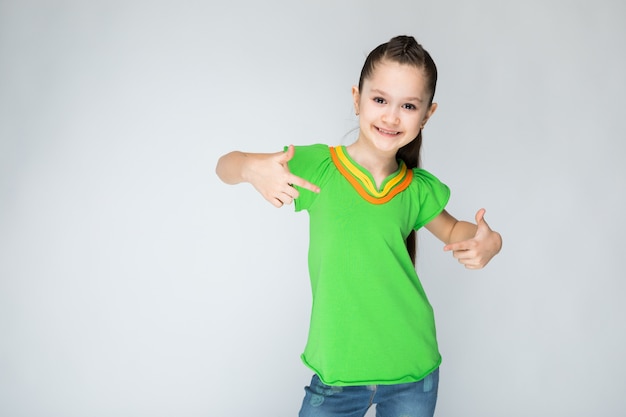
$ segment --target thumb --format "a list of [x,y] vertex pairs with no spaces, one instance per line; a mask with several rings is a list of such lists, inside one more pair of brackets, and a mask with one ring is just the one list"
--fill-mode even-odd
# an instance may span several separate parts
[[292,159],[295,153],[295,149],[294,145],[289,145],[287,151],[280,155],[279,160],[280,163],[282,164],[286,163]]
[[482,208],[476,213],[475,217],[475,220],[477,225],[484,221],[484,215],[486,211],[484,208]]
[[481,231],[490,230],[491,230],[489,226],[484,218],[484,215],[486,211],[483,207],[476,213],[475,218],[477,226],[477,234],[481,233]]

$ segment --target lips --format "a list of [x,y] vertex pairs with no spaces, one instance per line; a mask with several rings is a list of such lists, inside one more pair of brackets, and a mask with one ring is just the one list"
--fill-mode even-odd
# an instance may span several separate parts
[[401,132],[395,131],[393,131],[384,129],[377,127],[376,128],[378,131],[379,132],[385,135],[395,136],[399,134]]

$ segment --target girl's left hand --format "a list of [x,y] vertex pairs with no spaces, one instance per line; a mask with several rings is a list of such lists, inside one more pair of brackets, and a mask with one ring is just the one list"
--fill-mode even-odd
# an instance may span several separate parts
[[500,251],[502,244],[502,239],[500,234],[492,230],[484,219],[485,209],[480,209],[476,214],[475,218],[477,227],[474,237],[470,239],[446,245],[444,251],[453,251],[453,256],[468,269],[481,269]]

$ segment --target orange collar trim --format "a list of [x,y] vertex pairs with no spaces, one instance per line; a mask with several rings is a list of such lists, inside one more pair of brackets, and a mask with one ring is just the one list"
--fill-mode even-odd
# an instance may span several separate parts
[[407,168],[403,161],[399,161],[400,167],[396,175],[389,179],[385,184],[382,190],[378,191],[370,176],[365,173],[351,161],[349,157],[345,152],[344,147],[329,147],[330,151],[331,157],[335,165],[342,174],[365,200],[373,204],[383,204],[389,201],[395,196],[407,188],[411,183],[413,176],[413,171]]

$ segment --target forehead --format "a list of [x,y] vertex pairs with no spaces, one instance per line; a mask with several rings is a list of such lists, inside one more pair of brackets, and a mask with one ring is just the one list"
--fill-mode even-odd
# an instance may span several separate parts
[[426,89],[426,78],[423,69],[407,64],[402,64],[390,61],[380,61],[374,68],[370,77],[364,80],[363,86],[365,90],[371,90],[375,89],[384,91],[390,94],[401,96],[412,96],[425,98],[429,95]]

